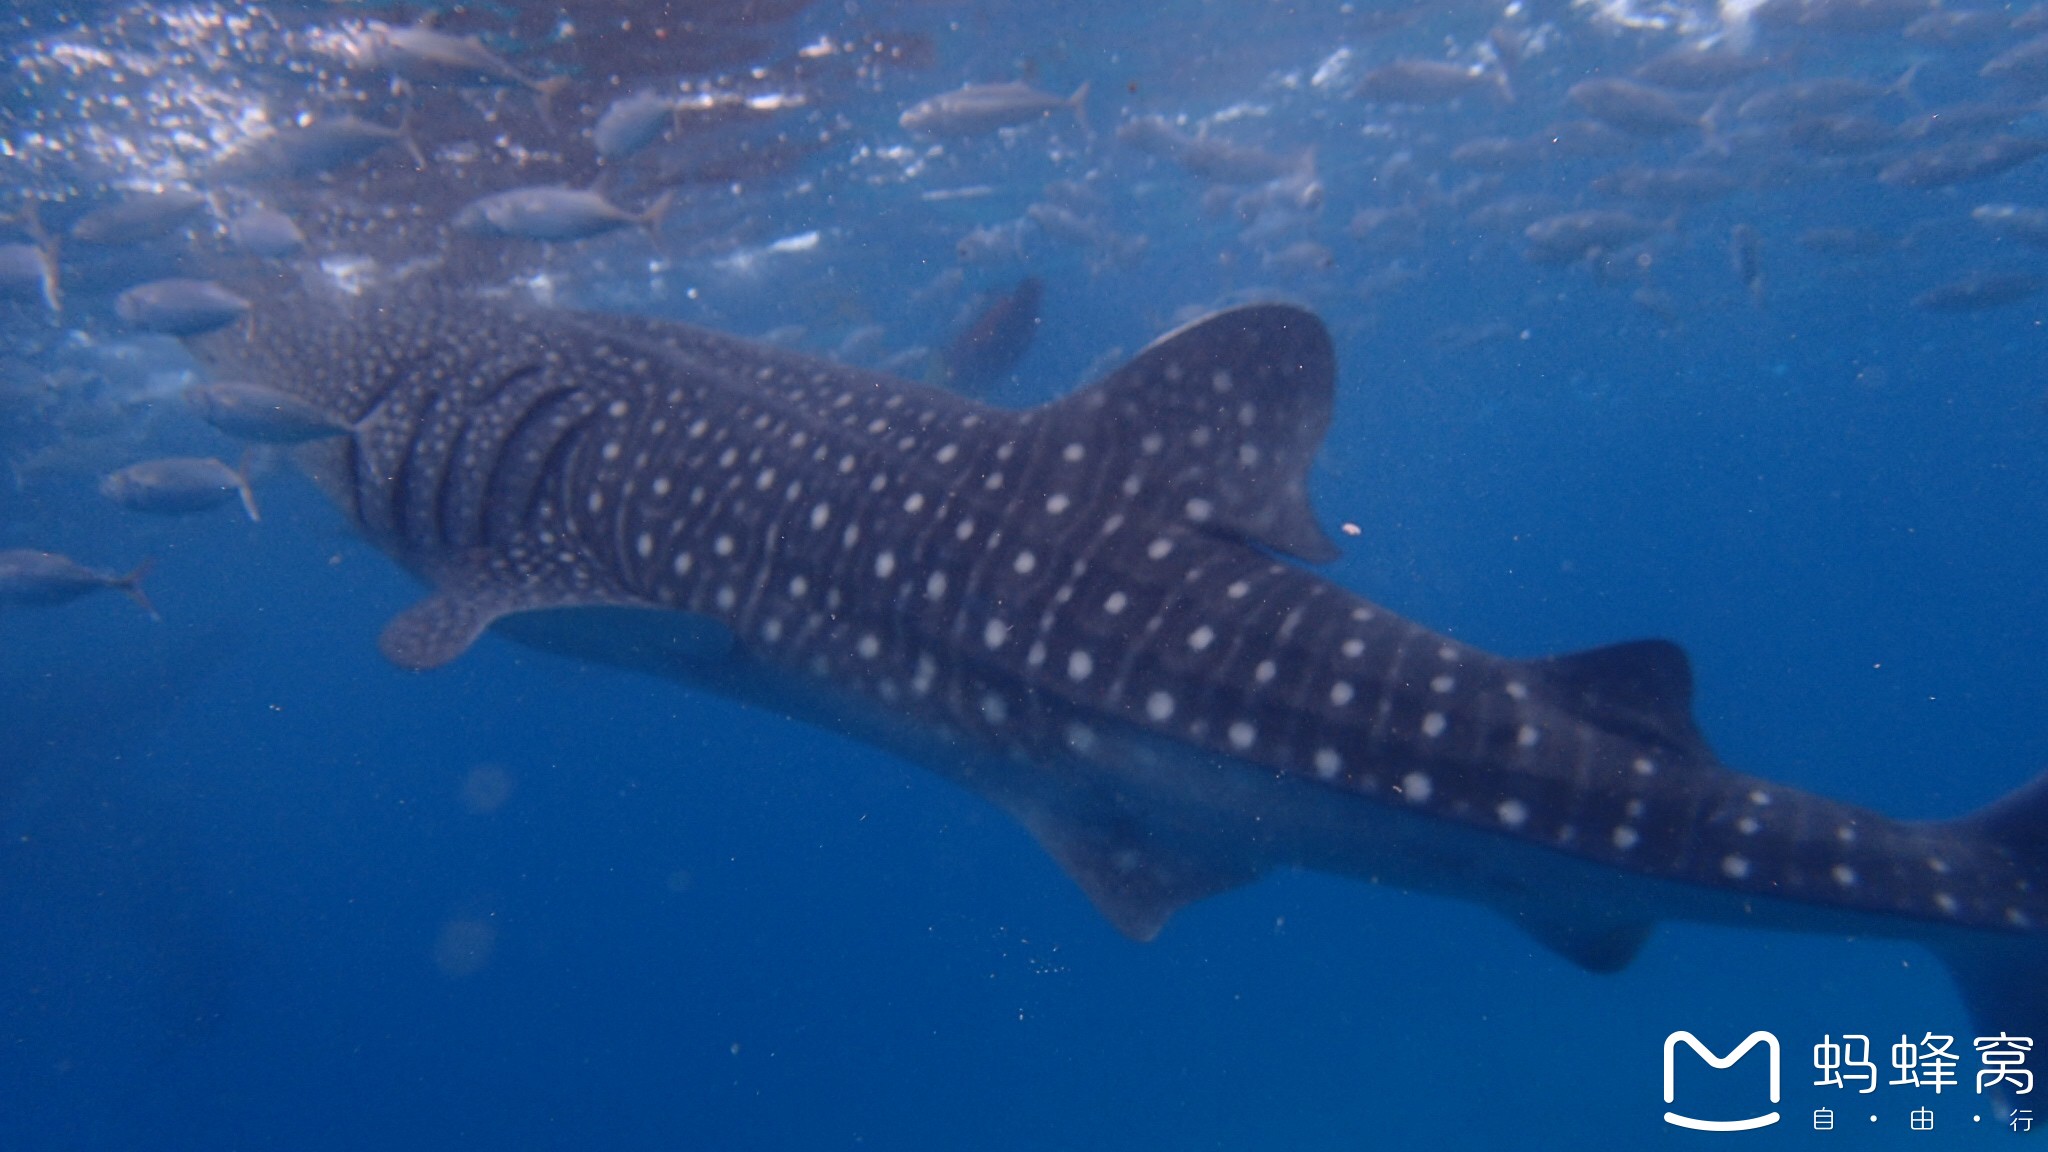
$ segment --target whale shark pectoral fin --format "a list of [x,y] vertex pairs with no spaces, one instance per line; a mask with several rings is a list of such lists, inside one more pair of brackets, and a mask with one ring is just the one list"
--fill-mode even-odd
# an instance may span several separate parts
[[416,603],[390,620],[379,636],[379,649],[396,666],[415,672],[443,666],[461,656],[504,610],[481,597],[460,592],[442,591]]
[[556,609],[643,607],[627,597],[607,593],[583,571],[572,567],[573,560],[534,560],[540,549],[522,549],[507,554],[476,551],[457,561],[439,565],[429,575],[434,593],[391,618],[379,638],[379,648],[388,660],[402,668],[417,671],[440,667],[463,655],[488,628],[507,617]]
[[1186,905],[1258,879],[1258,869],[1244,862],[1205,859],[1164,845],[1122,820],[1094,823],[1058,815],[1041,815],[1023,821],[1040,843],[1119,932],[1141,943],[1154,939],[1174,913]]
[[442,590],[399,613],[386,626],[379,639],[380,651],[395,665],[415,672],[436,668],[459,658],[488,629],[496,624],[509,639],[543,650],[661,676],[714,664],[732,653],[735,639],[730,629],[717,621],[689,612],[523,588],[495,590],[470,586]]
[[1537,942],[1586,971],[1601,974],[1619,973],[1631,964],[1654,932],[1655,922],[1650,920],[1612,919],[1600,916],[1537,910],[1509,914],[1511,920]]

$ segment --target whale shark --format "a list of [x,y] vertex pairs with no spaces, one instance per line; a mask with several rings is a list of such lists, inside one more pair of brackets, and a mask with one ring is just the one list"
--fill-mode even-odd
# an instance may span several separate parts
[[1240,306],[1179,327],[1098,381],[1043,406],[1018,411],[672,321],[540,307],[426,280],[348,295],[303,282],[257,291],[249,324],[193,341],[222,371],[316,405],[348,433],[295,448],[298,460],[362,533],[426,584],[427,596],[385,625],[378,644],[396,666],[424,671],[455,661],[487,631],[554,652],[660,675],[874,743],[970,789],[1021,822],[1117,930],[1146,941],[1181,907],[1285,868],[1312,869],[1480,903],[1583,969],[1625,968],[1662,921],[1914,940],[1945,959],[1983,1030],[2048,1035],[2048,774],[1962,819],[1902,820],[1722,765],[1691,717],[1692,674],[1679,646],[1648,639],[1535,659],[1499,657],[1410,621],[1316,574],[1337,551],[1312,512],[1304,478],[1330,423],[1338,365],[1319,318],[1284,303]]

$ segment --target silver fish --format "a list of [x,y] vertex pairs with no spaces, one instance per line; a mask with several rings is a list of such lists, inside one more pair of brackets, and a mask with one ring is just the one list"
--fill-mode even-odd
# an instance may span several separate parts
[[1932,312],[1974,312],[2005,306],[2038,294],[2046,282],[2041,277],[2024,273],[1976,272],[1956,281],[1941,285],[1917,295],[1911,302],[1914,307]]
[[215,458],[169,457],[140,462],[103,477],[98,490],[109,500],[131,510],[170,515],[180,515],[206,510],[238,498],[251,521],[261,521],[260,513],[247,475]]
[[253,255],[276,259],[289,258],[305,249],[306,237],[290,217],[273,209],[259,207],[251,209],[235,217],[228,225],[229,238],[236,247]]
[[403,143],[420,169],[427,165],[406,121],[394,129],[346,114],[337,116],[322,116],[306,124],[284,127],[223,158],[214,171],[217,177],[228,180],[301,179],[317,176],[360,162],[394,144]]
[[24,303],[41,302],[53,312],[60,311],[57,268],[48,251],[42,245],[15,243],[0,246],[0,298]]
[[1988,179],[2048,154],[2048,138],[2011,136],[2001,134],[1982,141],[1959,141],[1952,144],[1910,153],[1884,167],[1878,174],[1879,181],[1892,186],[1920,189],[1942,187]]
[[250,442],[277,444],[297,444],[348,435],[352,427],[334,414],[289,393],[258,384],[238,382],[223,382],[189,388],[183,393],[188,403],[209,423],[229,435]]
[[1761,306],[1764,301],[1766,283],[1762,260],[1762,235],[1754,226],[1744,222],[1733,226],[1730,233],[1729,248],[1730,266],[1754,303]]
[[143,284],[122,292],[115,300],[115,312],[130,325],[150,331],[177,336],[191,336],[214,330],[235,322],[248,313],[250,306],[248,301],[214,282],[183,278],[172,278]]
[[1979,225],[1997,234],[2037,246],[2048,246],[2048,209],[2030,207],[2007,203],[1988,203],[1972,209],[1971,216]]
[[1085,81],[1068,97],[1060,98],[1015,81],[992,84],[970,85],[926,99],[910,107],[898,120],[903,128],[928,137],[971,137],[1044,118],[1061,109],[1070,110],[1086,130],[1085,102],[1090,87]]
[[2036,89],[2048,83],[2048,33],[2022,42],[1996,55],[1980,68],[1979,73],[1983,77]]
[[148,560],[127,574],[112,573],[83,566],[63,555],[27,549],[0,550],[0,604],[42,607],[62,605],[101,590],[118,590],[130,597],[153,618],[160,617],[142,590],[140,583],[152,565]]
[[453,220],[455,228],[478,235],[545,241],[568,241],[586,239],[628,227],[656,229],[672,202],[672,193],[665,193],[643,213],[631,213],[614,205],[597,192],[557,186],[534,186],[513,189],[482,197],[462,209]]
[[1169,160],[1194,176],[1226,184],[1254,184],[1301,174],[1312,180],[1314,169],[1313,152],[1287,157],[1213,136],[1185,133],[1161,116],[1153,115],[1127,120],[1115,131],[1117,140],[1145,152]]
[[1351,92],[1356,97],[1377,102],[1430,105],[1446,103],[1472,93],[1490,90],[1503,101],[1512,101],[1513,95],[1505,74],[1494,68],[1461,65],[1437,60],[1401,58],[1367,72]]
[[1915,70],[1910,69],[1897,80],[1887,85],[1850,77],[1823,77],[1797,81],[1767,89],[1745,99],[1735,110],[1739,119],[1755,121],[1790,121],[1805,117],[1829,115],[1849,111],[1887,96],[1908,92]]
[[1913,21],[1905,27],[1902,34],[1907,40],[1923,44],[1950,47],[1970,46],[1996,40],[2005,35],[2009,28],[2009,19],[2004,12],[1984,9],[1934,11]]
[[997,224],[976,227],[961,238],[955,246],[956,255],[963,262],[973,264],[996,263],[1021,260],[1025,257],[1025,245],[1031,222],[1028,217]]
[[477,37],[452,35],[421,25],[398,27],[374,21],[367,26],[364,59],[404,80],[425,86],[478,87],[520,86],[546,98],[559,91],[567,82],[567,77],[532,78],[484,45]]
[[1607,210],[1587,210],[1562,214],[1536,221],[1525,228],[1524,236],[1530,245],[1525,254],[1533,262],[1545,264],[1568,264],[1577,262],[1595,251],[1625,247],[1653,235],[1662,225],[1626,212]]
[[1631,74],[1636,79],[1663,89],[1692,92],[1710,92],[1717,91],[1775,65],[1772,59],[1697,45],[1688,45],[1672,49],[1639,65]]
[[104,246],[126,246],[168,236],[184,228],[202,214],[210,202],[204,195],[184,188],[165,191],[133,194],[115,203],[92,210],[74,222],[68,232],[70,240]]
[[1701,114],[1689,108],[1673,93],[1631,80],[1611,77],[1597,77],[1573,84],[1566,92],[1570,99],[1596,120],[1630,134],[1643,137],[1658,137],[1702,126]]
[[616,100],[600,117],[591,130],[592,140],[599,154],[608,160],[623,159],[640,151],[659,138],[676,119],[679,108],[678,100],[642,92]]
[[1734,193],[1741,185],[1735,177],[1718,168],[1689,164],[1667,167],[1628,167],[1611,172],[1593,181],[1591,186],[1594,190],[1628,199],[1665,204],[1698,204],[1722,198]]

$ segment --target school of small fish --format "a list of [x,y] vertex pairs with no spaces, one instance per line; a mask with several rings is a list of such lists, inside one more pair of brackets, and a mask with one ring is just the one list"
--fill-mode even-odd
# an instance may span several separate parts
[[[80,96],[67,123],[9,123],[0,161],[16,191],[0,241],[0,328],[19,354],[0,386],[0,448],[20,485],[84,480],[122,509],[183,516],[234,503],[258,519],[251,467],[233,456],[353,434],[344,420],[257,385],[184,376],[171,388],[136,367],[153,340],[232,330],[251,310],[222,271],[274,265],[347,283],[380,268],[464,263],[543,300],[774,298],[786,320],[758,335],[997,399],[1022,399],[1035,336],[1083,280],[1143,277],[1157,236],[1206,246],[1239,295],[1380,302],[1414,290],[1454,263],[1540,293],[1601,292],[1654,323],[1677,325],[1735,306],[1768,315],[1793,285],[1884,284],[1894,306],[1935,316],[1997,312],[2040,298],[2048,249],[2048,8],[1912,0],[1778,0],[1696,9],[1639,0],[1332,9],[1289,59],[1169,97],[1113,55],[989,59],[903,3],[827,19],[801,0],[690,33],[662,5],[627,4],[617,28],[538,24],[527,12],[460,11],[419,24],[238,6],[243,23],[209,16],[39,27],[17,46],[24,91],[89,90],[93,55],[164,53],[151,100]],[[0,604],[52,605],[107,588],[139,596],[140,571],[120,577],[38,551],[0,552]],[[829,264],[892,259],[922,270],[922,289],[852,306],[823,289]],[[1529,336],[1524,317],[1492,313],[1448,317],[1415,343],[1447,356]],[[1718,270],[1726,301],[1678,286],[1665,267],[1699,252]],[[901,195],[885,221],[833,212],[852,188]],[[195,60],[244,71],[227,89],[189,89]],[[1886,205],[1884,213],[1829,213],[1839,189]],[[141,408],[186,431],[166,441],[130,418]],[[195,428],[220,437],[211,454],[180,449]]]

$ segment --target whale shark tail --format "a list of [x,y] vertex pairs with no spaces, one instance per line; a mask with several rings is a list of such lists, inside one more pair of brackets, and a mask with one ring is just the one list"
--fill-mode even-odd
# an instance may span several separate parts
[[[2010,933],[1944,941],[1934,947],[1949,968],[1976,1029],[1974,1040],[2019,1045],[2029,1050],[2028,1069],[2040,1066],[2034,1053],[2048,1048],[2048,918],[2037,914],[2041,893],[2048,892],[2048,772],[1955,824],[1958,831],[1990,843],[2021,866],[2031,906],[2009,911]],[[2037,1097],[2018,1098],[2023,1084],[2009,1078],[1983,1087],[2015,1107]],[[2032,1088],[2030,1076],[2023,1087]]]

